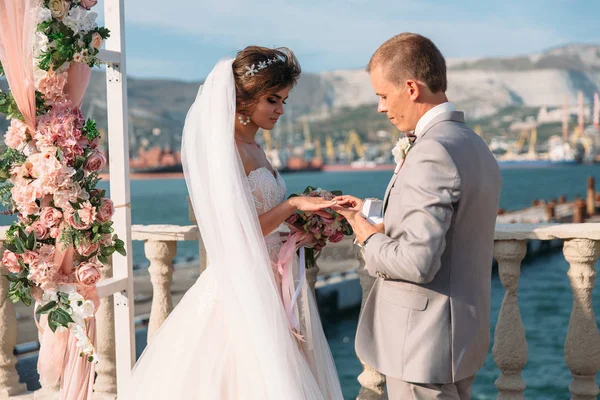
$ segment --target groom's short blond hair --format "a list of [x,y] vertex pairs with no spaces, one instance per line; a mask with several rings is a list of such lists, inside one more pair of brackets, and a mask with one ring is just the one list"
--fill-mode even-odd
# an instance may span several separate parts
[[421,35],[413,33],[401,33],[388,40],[380,46],[372,56],[367,68],[367,72],[371,72],[375,67],[383,67],[389,79],[399,84],[408,79],[415,79],[425,83],[432,93],[445,92],[447,88],[446,65],[444,56],[431,40]]

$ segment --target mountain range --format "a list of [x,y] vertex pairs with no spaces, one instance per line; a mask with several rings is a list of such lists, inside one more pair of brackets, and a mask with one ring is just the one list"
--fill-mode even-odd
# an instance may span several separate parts
[[[566,99],[573,108],[576,104],[578,92],[583,92],[586,103],[591,103],[594,93],[600,91],[600,45],[590,44],[568,44],[532,54],[499,58],[448,59],[448,98],[457,104],[458,108],[464,110],[468,121],[489,120],[498,115],[506,115],[507,110],[550,108],[562,107]],[[377,115],[374,104],[378,101],[372,90],[368,74],[363,70],[337,70],[318,73],[304,73],[290,97],[281,129],[294,124],[301,117],[309,119],[315,135],[341,131],[353,126],[363,136],[366,130],[380,129],[388,124],[384,116]],[[138,79],[131,76],[128,80],[128,94],[133,145],[141,141],[177,148],[186,114],[196,95],[200,82],[189,82],[155,79]],[[96,119],[101,127],[106,127],[106,87],[104,72],[94,71],[82,108],[85,115]],[[0,82],[0,89],[6,89],[6,82]],[[6,125],[2,120],[0,128]]]

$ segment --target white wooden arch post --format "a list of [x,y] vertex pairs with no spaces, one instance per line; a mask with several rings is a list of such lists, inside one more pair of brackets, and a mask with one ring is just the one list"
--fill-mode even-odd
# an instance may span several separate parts
[[122,393],[130,378],[132,368],[135,362],[135,346],[132,257],[131,215],[130,202],[129,151],[125,46],[124,0],[105,0],[105,25],[110,31],[110,37],[106,42],[106,50],[101,51],[100,58],[106,64],[107,96],[107,104],[110,186],[110,196],[115,205],[114,231],[125,243],[127,254],[126,258],[116,254],[112,258],[113,277],[102,281],[99,286],[99,294],[102,298],[114,295],[114,328],[117,387],[117,391]]

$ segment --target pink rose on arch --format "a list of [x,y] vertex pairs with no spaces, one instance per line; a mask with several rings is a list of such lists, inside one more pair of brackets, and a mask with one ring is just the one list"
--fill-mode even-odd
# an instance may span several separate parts
[[112,246],[113,244],[112,235],[110,234],[105,234],[101,240],[100,241],[101,244],[105,246]]
[[101,276],[99,270],[99,266],[96,264],[91,262],[81,263],[76,272],[76,275],[79,282],[85,286],[93,286],[100,280]]
[[24,146],[28,139],[27,132],[27,125],[15,118],[13,118],[9,127],[5,135],[5,144],[9,147],[14,149],[18,149]]
[[84,8],[88,10],[89,10],[96,5],[98,0],[81,0],[79,5]]
[[51,228],[55,226],[58,226],[61,221],[63,216],[62,212],[55,208],[51,207],[47,207],[42,210],[40,217],[40,222],[47,228]]
[[[83,221],[79,215],[79,210],[73,210],[69,212],[68,212],[65,217],[66,222],[72,227],[78,230],[86,230],[90,228],[92,224],[85,221]],[[79,218],[78,221],[75,216],[77,214]]]
[[102,46],[103,40],[100,34],[96,32],[92,34],[91,45],[93,48],[98,49]]
[[2,260],[2,264],[12,273],[19,273],[22,269],[22,268],[19,263],[19,259],[18,255],[8,250],[5,250],[3,254]]
[[84,169],[89,172],[97,172],[102,170],[106,164],[106,160],[104,156],[100,151],[94,150],[88,157],[84,165]]
[[48,234],[48,230],[40,221],[36,221],[31,225],[31,229],[30,229],[38,240],[42,240],[46,238]]
[[50,237],[55,239],[59,236],[60,230],[60,229],[56,227],[52,227],[50,230]]
[[38,262],[37,261],[39,257],[38,253],[28,250],[23,254],[23,262],[24,260],[25,264],[30,265],[36,262]]
[[82,204],[80,209],[77,212],[82,222],[86,224],[91,226],[91,225],[96,219],[97,214],[96,207],[92,206],[92,204],[88,201],[87,201]]
[[110,220],[114,214],[114,203],[108,198],[103,198],[101,201],[99,209],[97,215],[98,220],[101,222],[106,222]]
[[88,257],[95,253],[99,248],[99,244],[98,242],[94,243],[90,240],[90,235],[86,235],[83,239],[79,241],[76,247],[77,252],[81,255],[85,257]]

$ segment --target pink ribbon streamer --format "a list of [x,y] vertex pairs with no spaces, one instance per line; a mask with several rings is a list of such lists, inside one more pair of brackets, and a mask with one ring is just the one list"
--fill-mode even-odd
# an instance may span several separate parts
[[278,272],[281,277],[282,298],[287,317],[293,334],[300,340],[305,340],[299,333],[299,321],[296,315],[295,307],[299,295],[305,282],[304,262],[301,262],[301,279],[297,288],[295,287],[292,268],[293,260],[293,256],[297,247],[297,243],[304,238],[306,234],[301,232],[296,232],[290,235],[280,250],[277,265]]

